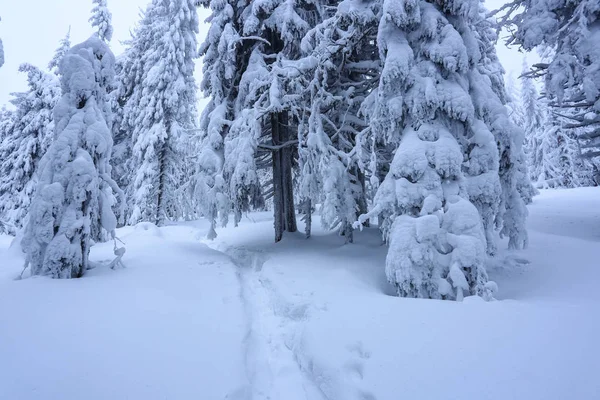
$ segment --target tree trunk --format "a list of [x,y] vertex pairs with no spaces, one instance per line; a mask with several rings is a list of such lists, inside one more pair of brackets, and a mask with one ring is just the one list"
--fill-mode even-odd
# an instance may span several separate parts
[[[289,232],[297,232],[297,226],[294,201],[294,194],[292,170],[293,156],[293,147],[287,146],[281,150],[281,159],[283,172],[282,175],[282,183],[284,207],[285,230]],[[280,122],[283,122],[280,126],[280,135],[281,143],[285,143],[291,140],[290,134],[289,123],[287,113],[280,113]]]
[[311,237],[312,221],[312,200],[308,198],[305,202],[305,234],[307,239]]
[[[356,173],[361,190],[361,193],[358,202],[358,206],[359,208],[357,213],[357,217],[364,214],[368,213],[368,206],[366,192],[366,181],[365,174],[358,168],[356,168]],[[363,224],[364,227],[370,227],[370,219],[367,219]]]
[[158,177],[157,200],[155,220],[154,223],[158,226],[164,225],[165,219],[164,201],[165,181],[165,169],[166,147],[166,143],[162,143],[160,150],[158,153],[159,160]]
[[[281,241],[284,231],[293,232],[297,232],[297,227],[294,202],[292,172],[292,148],[288,146],[272,152],[273,162],[273,184],[274,194],[273,198],[274,206],[274,216],[275,242]],[[274,146],[284,143],[290,140],[289,130],[287,127],[287,113],[283,112],[270,114],[272,135],[272,141]]]
[[[273,201],[275,238],[275,242],[279,242],[282,238],[285,227],[284,218],[284,209],[282,183],[281,151],[273,150],[272,155],[273,181]],[[272,139],[273,144],[276,145],[280,143],[278,114],[273,113],[270,116]]]

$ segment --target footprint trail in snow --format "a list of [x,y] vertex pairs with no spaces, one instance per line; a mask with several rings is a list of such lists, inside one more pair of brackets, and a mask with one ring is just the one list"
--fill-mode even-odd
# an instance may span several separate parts
[[301,360],[306,358],[301,352],[301,343],[302,323],[308,317],[309,304],[293,304],[286,300],[276,289],[272,282],[263,276],[262,268],[268,257],[263,252],[243,248],[218,249],[226,254],[238,268],[237,275],[240,287],[239,296],[244,308],[246,319],[246,333],[243,344],[244,360],[247,385],[238,388],[225,397],[229,400],[326,400],[330,399],[322,392],[319,377],[304,368]]

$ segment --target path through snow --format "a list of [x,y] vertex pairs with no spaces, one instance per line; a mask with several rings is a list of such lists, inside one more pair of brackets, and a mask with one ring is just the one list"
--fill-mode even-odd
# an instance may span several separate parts
[[303,321],[308,317],[309,304],[290,304],[279,294],[269,279],[263,276],[262,269],[267,257],[263,252],[241,248],[226,248],[221,250],[238,267],[239,297],[244,309],[246,331],[243,343],[244,365],[248,384],[233,391],[227,398],[233,400],[270,400],[285,399],[290,400],[325,399],[320,391],[318,382],[314,382],[314,377],[306,373],[298,361],[298,340],[301,334]]

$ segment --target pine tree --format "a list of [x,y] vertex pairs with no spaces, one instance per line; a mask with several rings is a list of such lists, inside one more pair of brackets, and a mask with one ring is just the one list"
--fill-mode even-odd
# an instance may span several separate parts
[[307,103],[307,111],[299,131],[299,193],[305,204],[306,232],[310,237],[311,221],[312,202],[321,202],[320,214],[323,225],[329,229],[338,227],[348,243],[353,241],[352,226],[359,215],[367,211],[366,176],[369,172],[371,143],[363,143],[369,129],[367,119],[361,112],[361,107],[374,87],[379,73],[379,57],[375,44],[377,28],[377,2],[372,1],[359,5],[348,4],[338,8],[337,12],[310,31],[303,41],[303,50],[308,56],[298,64],[299,68],[306,65],[307,85],[310,94]]
[[599,156],[600,138],[600,51],[597,45],[600,40],[600,27],[598,23],[600,16],[600,3],[596,0],[563,0],[551,2],[544,0],[514,0],[493,13],[500,16],[500,24],[508,27],[515,33],[508,38],[507,43],[517,45],[527,51],[539,48],[553,54],[548,61],[534,65],[532,76],[544,76],[546,93],[549,100],[549,105],[557,108],[557,112],[570,121],[561,128],[571,130],[571,135],[578,135],[579,140],[583,141],[584,156],[589,158]]
[[[4,140],[8,140],[9,133],[12,129],[15,122],[15,112],[12,110],[8,110],[4,105],[0,110],[0,155],[1,157],[3,152],[1,149],[5,148]],[[14,227],[10,226],[4,221],[4,217],[0,213],[0,234],[6,234],[10,232],[14,232]]]
[[110,42],[112,38],[113,33],[112,20],[112,14],[108,8],[107,4],[107,0],[93,0],[94,6],[92,10],[92,15],[89,20],[93,27],[97,28],[97,34],[100,39],[106,42]]
[[105,43],[95,36],[70,49],[60,64],[62,96],[54,110],[55,130],[55,140],[41,160],[38,186],[29,211],[27,226],[21,243],[26,255],[26,261],[33,275],[45,275],[55,278],[71,278],[82,277],[89,265],[89,254],[92,240],[100,238],[103,229],[114,236],[117,221],[112,209],[114,192],[119,190],[110,176],[111,172],[109,161],[112,148],[112,138],[110,132],[111,114],[106,92],[114,76],[114,57]]
[[[221,213],[221,223],[227,223],[229,210],[233,210],[236,224],[243,211],[262,205],[265,198],[273,197],[275,228],[275,241],[281,240],[284,231],[296,232],[293,173],[299,114],[304,108],[297,103],[296,85],[299,72],[289,63],[300,58],[300,41],[311,26],[321,20],[319,3],[292,0],[282,1],[261,1],[246,3],[212,1],[211,29],[201,51],[205,56],[205,77],[202,87],[206,94],[211,97],[211,102],[203,114],[201,129],[203,141],[198,187],[201,193],[207,193],[206,213],[213,224],[209,236],[214,237],[217,215]],[[272,183],[260,191],[260,181],[257,169],[271,167]]]
[[71,46],[70,35],[70,27],[68,31],[63,39],[61,39],[59,46],[56,50],[54,55],[51,61],[49,62],[48,67],[49,70],[57,75],[59,69],[60,63],[62,59],[69,50]]
[[515,125],[524,128],[525,124],[525,116],[523,100],[523,92],[522,87],[514,76],[512,71],[507,75],[506,80],[507,106],[510,120]]
[[13,117],[13,121],[6,129],[0,148],[0,215],[4,221],[12,226],[12,233],[21,228],[28,211],[37,183],[37,171],[40,160],[52,141],[54,126],[52,112],[60,97],[61,92],[59,82],[56,76],[45,72],[29,64],[20,65],[19,71],[27,73],[28,92],[15,94],[15,98],[12,102],[16,109]]
[[[506,105],[509,100],[505,89],[503,76],[504,70],[498,59],[495,48],[497,37],[496,25],[491,19],[481,19],[474,27],[482,58],[475,64],[484,82],[473,82],[471,91],[477,93],[473,98],[476,112],[487,124],[497,143],[499,152],[499,162],[498,173],[502,190],[499,204],[492,198],[488,197],[484,202],[485,206],[478,206],[483,221],[487,239],[487,252],[491,255],[495,255],[496,249],[491,221],[493,220],[496,228],[500,230],[500,237],[508,237],[508,247],[512,249],[519,249],[527,247],[528,239],[525,222],[528,213],[526,207],[527,195],[524,188],[530,190],[531,186],[528,176],[525,156],[523,148],[524,138],[524,133],[521,128],[510,123],[506,110]],[[487,11],[481,4],[479,10],[481,16],[486,15]],[[491,91],[481,89],[490,87]]]
[[383,4],[383,11],[378,34],[378,41],[383,67],[370,112],[372,129],[376,139],[397,146],[390,169],[375,196],[373,209],[358,221],[380,214],[383,218],[381,227],[389,247],[386,268],[388,280],[396,286],[399,296],[432,298],[461,299],[464,292],[490,297],[496,285],[488,283],[484,264],[487,251],[493,253],[495,248],[493,226],[502,219],[512,241],[518,242],[523,230],[523,216],[512,206],[525,206],[516,188],[519,144],[523,134],[509,121],[504,103],[506,99],[501,68],[496,57],[493,44],[495,38],[479,4],[460,0],[440,2],[387,0]]
[[154,0],[148,7],[139,28],[131,42],[130,52],[140,58],[136,72],[136,80],[124,105],[123,118],[131,129],[133,147],[131,169],[134,175],[130,178],[129,195],[132,209],[129,222],[149,221],[161,225],[168,219],[177,219],[181,214],[176,197],[176,188],[182,185],[185,178],[183,164],[187,162],[184,135],[194,127],[196,94],[194,76],[194,60],[197,54],[196,45],[196,35],[198,31],[198,20],[194,0]]
[[240,18],[243,10],[237,2],[214,0],[205,0],[202,5],[211,9],[210,26],[207,36],[200,48],[200,53],[203,57],[203,79],[201,83],[201,89],[210,100],[202,113],[200,121],[200,132],[201,150],[198,162],[198,170],[193,194],[199,199],[201,209],[212,225],[208,235],[210,239],[216,238],[216,229],[219,218],[222,225],[227,225],[230,207],[223,176],[224,154],[224,139],[234,118],[233,111],[237,90],[244,65],[246,41],[240,39]]
[[564,187],[569,188],[592,185],[592,177],[589,171],[589,166],[585,165],[583,160],[580,156],[580,149],[576,138],[571,130],[563,128],[569,122],[548,110],[544,119],[544,125],[539,129],[535,131],[534,144],[531,155],[532,175],[532,180],[538,188],[557,188]]

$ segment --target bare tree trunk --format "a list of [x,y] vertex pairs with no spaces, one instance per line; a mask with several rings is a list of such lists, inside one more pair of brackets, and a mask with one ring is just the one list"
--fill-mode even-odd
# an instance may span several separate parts
[[[292,167],[292,147],[285,147],[272,152],[273,164],[273,182],[274,196],[273,195],[274,212],[275,242],[281,241],[284,231],[293,232],[297,232],[297,228],[293,192]],[[287,115],[283,112],[270,114],[271,121],[272,141],[274,146],[287,142],[289,139],[289,131],[287,127]]]
[[[273,150],[272,155],[273,181],[273,202],[275,238],[275,242],[279,242],[282,238],[285,227],[284,216],[284,206],[282,184],[281,151]],[[271,123],[272,141],[274,145],[280,144],[280,140],[278,114],[270,114]]]
[[305,234],[307,239],[311,237],[312,221],[312,200],[307,198],[304,204],[305,208]]
[[[297,226],[294,201],[294,192],[292,171],[293,155],[293,147],[289,146],[281,149],[282,177],[282,185],[284,206],[285,230],[289,232],[297,232]],[[280,127],[280,135],[281,143],[286,143],[291,140],[288,117],[287,112],[279,113],[282,124]]]
[[[361,193],[358,202],[358,206],[359,208],[357,213],[357,217],[363,214],[368,213],[368,205],[366,195],[366,187],[365,174],[358,168],[356,168],[356,173],[360,187],[361,187]],[[370,227],[370,221],[368,218],[363,224],[364,227]]]
[[160,150],[158,154],[159,158],[159,168],[158,173],[159,175],[157,193],[157,198],[156,213],[154,217],[154,223],[158,226],[164,225],[165,219],[164,201],[165,179],[165,169],[166,147],[166,143],[162,143]]

